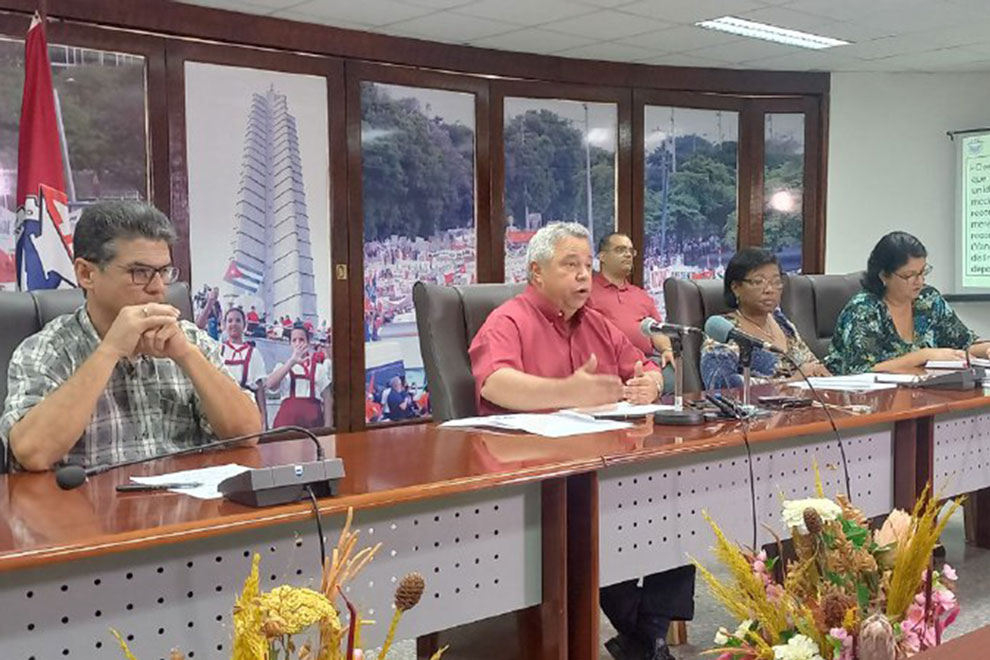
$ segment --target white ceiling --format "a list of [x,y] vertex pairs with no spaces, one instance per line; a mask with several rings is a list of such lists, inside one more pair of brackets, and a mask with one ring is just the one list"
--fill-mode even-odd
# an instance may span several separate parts
[[[835,71],[990,71],[990,0],[183,0],[191,4],[378,33],[496,49],[572,57],[663,65],[759,69]],[[694,22],[727,14],[851,41],[851,45],[816,51],[748,39],[694,27]]]

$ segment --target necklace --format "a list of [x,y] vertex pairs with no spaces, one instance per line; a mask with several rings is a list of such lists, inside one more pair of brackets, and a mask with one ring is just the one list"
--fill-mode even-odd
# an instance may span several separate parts
[[769,316],[767,317],[762,325],[742,313],[742,311],[737,309],[737,313],[739,317],[749,322],[752,326],[756,328],[772,341],[775,339],[770,326],[771,321]]

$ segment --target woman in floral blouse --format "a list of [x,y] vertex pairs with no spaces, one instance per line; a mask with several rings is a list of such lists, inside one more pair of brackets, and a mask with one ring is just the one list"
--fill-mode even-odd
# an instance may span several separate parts
[[[783,286],[783,280],[777,260],[771,252],[760,248],[744,248],[734,255],[727,266],[724,277],[724,294],[726,302],[735,311],[725,314],[726,318],[744,332],[772,344],[786,353],[790,360],[754,347],[751,363],[751,374],[754,382],[765,382],[798,379],[802,377],[795,365],[807,376],[826,376],[830,373],[818,360],[798,333],[795,327],[779,308]],[[722,344],[708,338],[702,348],[701,373],[705,389],[740,387],[743,383],[739,361],[739,349],[735,343]]]
[[932,360],[965,360],[967,350],[974,357],[987,358],[990,342],[978,342],[977,337],[959,318],[937,290],[924,282],[933,268],[926,263],[927,252],[923,244],[911,234],[898,231],[887,234],[876,244],[869,257],[866,274],[863,279],[864,290],[853,296],[839,315],[826,363],[830,370],[839,374],[853,374],[871,371],[890,371],[920,367]]

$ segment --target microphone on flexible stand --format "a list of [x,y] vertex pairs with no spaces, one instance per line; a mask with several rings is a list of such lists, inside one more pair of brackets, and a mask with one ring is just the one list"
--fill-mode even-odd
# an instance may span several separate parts
[[316,461],[291,465],[251,469],[222,481],[217,488],[228,499],[252,506],[263,506],[293,502],[307,495],[309,487],[319,497],[336,495],[336,481],[344,475],[343,462],[338,458],[326,459],[324,449],[312,431],[299,426],[281,426],[273,429],[215,441],[154,456],[149,456],[111,464],[102,464],[87,468],[77,465],[65,465],[55,470],[55,481],[62,490],[69,490],[79,487],[91,476],[121,467],[129,466],[166,458],[202,453],[208,450],[224,448],[242,442],[291,432],[300,433],[312,440],[316,450]]
[[704,331],[709,336],[721,343],[734,342],[739,345],[746,344],[753,347],[777,354],[785,353],[771,343],[739,330],[731,321],[722,316],[712,316],[706,321]]
[[650,317],[645,317],[640,324],[640,331],[646,336],[651,338],[655,334],[663,334],[669,338],[674,355],[675,382],[674,393],[674,409],[654,412],[654,422],[658,424],[687,426],[703,424],[707,421],[701,412],[684,408],[683,401],[683,376],[682,349],[684,337],[689,334],[703,335],[702,331],[696,327],[666,323],[662,323]]

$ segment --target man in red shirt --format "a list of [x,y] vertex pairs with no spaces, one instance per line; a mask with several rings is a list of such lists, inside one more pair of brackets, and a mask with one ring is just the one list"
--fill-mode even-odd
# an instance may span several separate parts
[[649,356],[658,353],[663,366],[673,361],[673,357],[670,339],[661,333],[647,337],[640,331],[640,324],[644,318],[652,318],[658,321],[662,320],[655,303],[649,293],[629,281],[636,252],[629,237],[618,232],[605,235],[600,241],[598,256],[601,269],[593,275],[592,292],[587,304],[613,322],[630,340],[639,349]]
[[[543,410],[613,403],[624,399],[637,404],[655,401],[662,389],[664,381],[659,366],[645,359],[644,355],[614,323],[586,305],[592,289],[592,256],[587,229],[577,223],[553,223],[539,230],[530,241],[527,251],[529,284],[524,292],[493,311],[476,335],[469,348],[479,413]],[[644,577],[644,585],[641,589],[634,580],[601,589],[601,606],[619,634],[605,645],[616,660],[672,660],[665,639],[671,618],[688,619],[693,616],[694,567]]]

